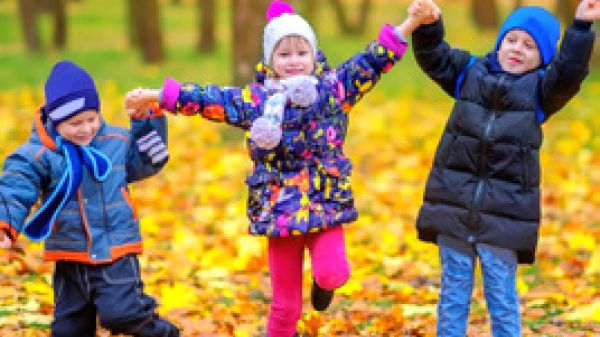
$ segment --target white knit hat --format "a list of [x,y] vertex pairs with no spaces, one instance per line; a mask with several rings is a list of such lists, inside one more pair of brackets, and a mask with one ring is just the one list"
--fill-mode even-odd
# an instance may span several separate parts
[[300,36],[305,38],[309,43],[312,49],[314,57],[317,53],[317,41],[315,33],[309,23],[299,15],[295,14],[293,7],[286,2],[275,0],[270,5],[266,13],[267,20],[269,21],[264,28],[263,37],[263,54],[265,64],[270,64],[273,50],[279,41],[286,36]]

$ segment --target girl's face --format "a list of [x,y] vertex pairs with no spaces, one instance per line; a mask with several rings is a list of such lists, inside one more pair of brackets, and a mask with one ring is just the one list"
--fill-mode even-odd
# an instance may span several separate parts
[[296,36],[288,36],[281,39],[275,47],[272,55],[271,64],[276,78],[283,79],[299,75],[310,75],[314,69],[315,61],[311,46],[307,40],[302,37]]
[[541,65],[541,56],[535,41],[528,33],[522,30],[515,29],[506,33],[502,41],[498,51],[498,59],[501,66],[504,71],[514,74],[522,74],[537,68]]
[[62,137],[76,145],[85,146],[89,145],[97,133],[100,127],[100,113],[94,110],[85,110],[66,120],[59,123],[55,128]]

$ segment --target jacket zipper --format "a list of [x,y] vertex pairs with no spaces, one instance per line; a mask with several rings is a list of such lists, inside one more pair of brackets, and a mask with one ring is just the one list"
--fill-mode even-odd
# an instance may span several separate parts
[[475,214],[479,211],[479,207],[483,199],[484,184],[487,179],[487,161],[488,143],[493,127],[495,121],[498,107],[498,89],[503,82],[504,76],[501,76],[498,81],[497,87],[495,91],[494,100],[494,108],[484,127],[484,132],[482,138],[482,143],[481,158],[477,185],[474,192],[471,210],[470,209],[469,224],[471,228],[476,228],[476,219]]
[[[109,231],[107,225],[106,204],[104,196],[103,186],[102,183],[98,182],[96,183],[99,185],[102,208],[102,213],[103,225],[105,233],[108,241],[110,238]],[[109,243],[109,250],[110,248],[110,241]]]

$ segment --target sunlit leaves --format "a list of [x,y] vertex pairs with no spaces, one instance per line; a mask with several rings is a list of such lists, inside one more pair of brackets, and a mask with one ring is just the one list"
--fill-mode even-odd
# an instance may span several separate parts
[[[140,258],[146,291],[158,299],[160,312],[181,327],[185,336],[224,336],[253,337],[264,336],[271,295],[267,266],[266,239],[248,236],[245,206],[247,194],[243,179],[252,167],[243,144],[243,132],[197,118],[169,116],[169,148],[172,159],[159,175],[133,186],[132,197],[139,206],[145,253]],[[354,167],[352,186],[360,216],[356,223],[346,227],[347,252],[352,270],[351,278],[336,294],[333,304],[326,313],[311,312],[308,294],[312,280],[308,274],[310,263],[307,255],[304,289],[304,316],[298,327],[301,335],[309,336],[434,336],[435,308],[439,286],[439,260],[436,247],[418,241],[414,227],[414,220],[422,200],[423,188],[440,134],[451,107],[451,100],[431,101],[400,92],[393,100],[373,92],[351,112],[346,148]],[[520,267],[517,285],[521,297],[525,336],[600,336],[600,248],[600,104],[597,84],[584,87],[581,95],[544,127],[546,139],[542,151],[542,223],[536,265]],[[22,244],[24,252],[16,251],[0,256],[0,336],[42,336],[52,317],[51,265],[40,260],[41,245]],[[2,159],[28,138],[33,113],[42,98],[41,92],[22,89],[0,94],[0,152]],[[104,119],[126,127],[128,122],[121,108],[122,99],[112,82],[100,85]],[[489,336],[489,323],[485,310],[481,280],[478,275],[469,335]]]

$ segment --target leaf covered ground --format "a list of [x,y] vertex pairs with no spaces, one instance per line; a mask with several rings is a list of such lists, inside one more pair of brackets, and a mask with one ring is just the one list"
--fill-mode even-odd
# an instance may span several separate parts
[[[263,336],[270,299],[270,288],[266,262],[266,240],[246,235],[245,203],[247,194],[243,181],[250,166],[240,133],[201,119],[169,116],[171,162],[159,175],[133,187],[133,196],[140,208],[145,249],[141,259],[146,290],[160,301],[160,312],[182,328],[183,336],[227,336],[246,337]],[[435,148],[452,100],[399,92],[394,98],[385,98],[374,92],[353,111],[346,149],[354,164],[353,186],[360,215],[358,222],[346,227],[348,254],[352,270],[351,280],[337,292],[334,303],[326,313],[311,312],[308,297],[310,278],[306,268],[304,315],[298,329],[306,336],[434,336],[436,302],[439,285],[439,264],[436,247],[417,241],[414,222]],[[588,82],[581,95],[545,127],[546,138],[542,154],[543,182],[543,220],[536,264],[520,267],[518,280],[525,336],[600,336],[600,131],[600,102],[596,99],[600,83]],[[52,315],[51,265],[40,260],[41,246],[28,243],[23,239],[13,251],[0,253],[0,336],[46,336]],[[27,138],[35,105],[42,101],[41,92],[24,89],[0,93],[0,154],[3,158]],[[122,96],[111,82],[100,85],[104,118],[121,126],[127,123],[121,111]],[[469,336],[490,336],[480,278],[478,278],[471,310]]]

